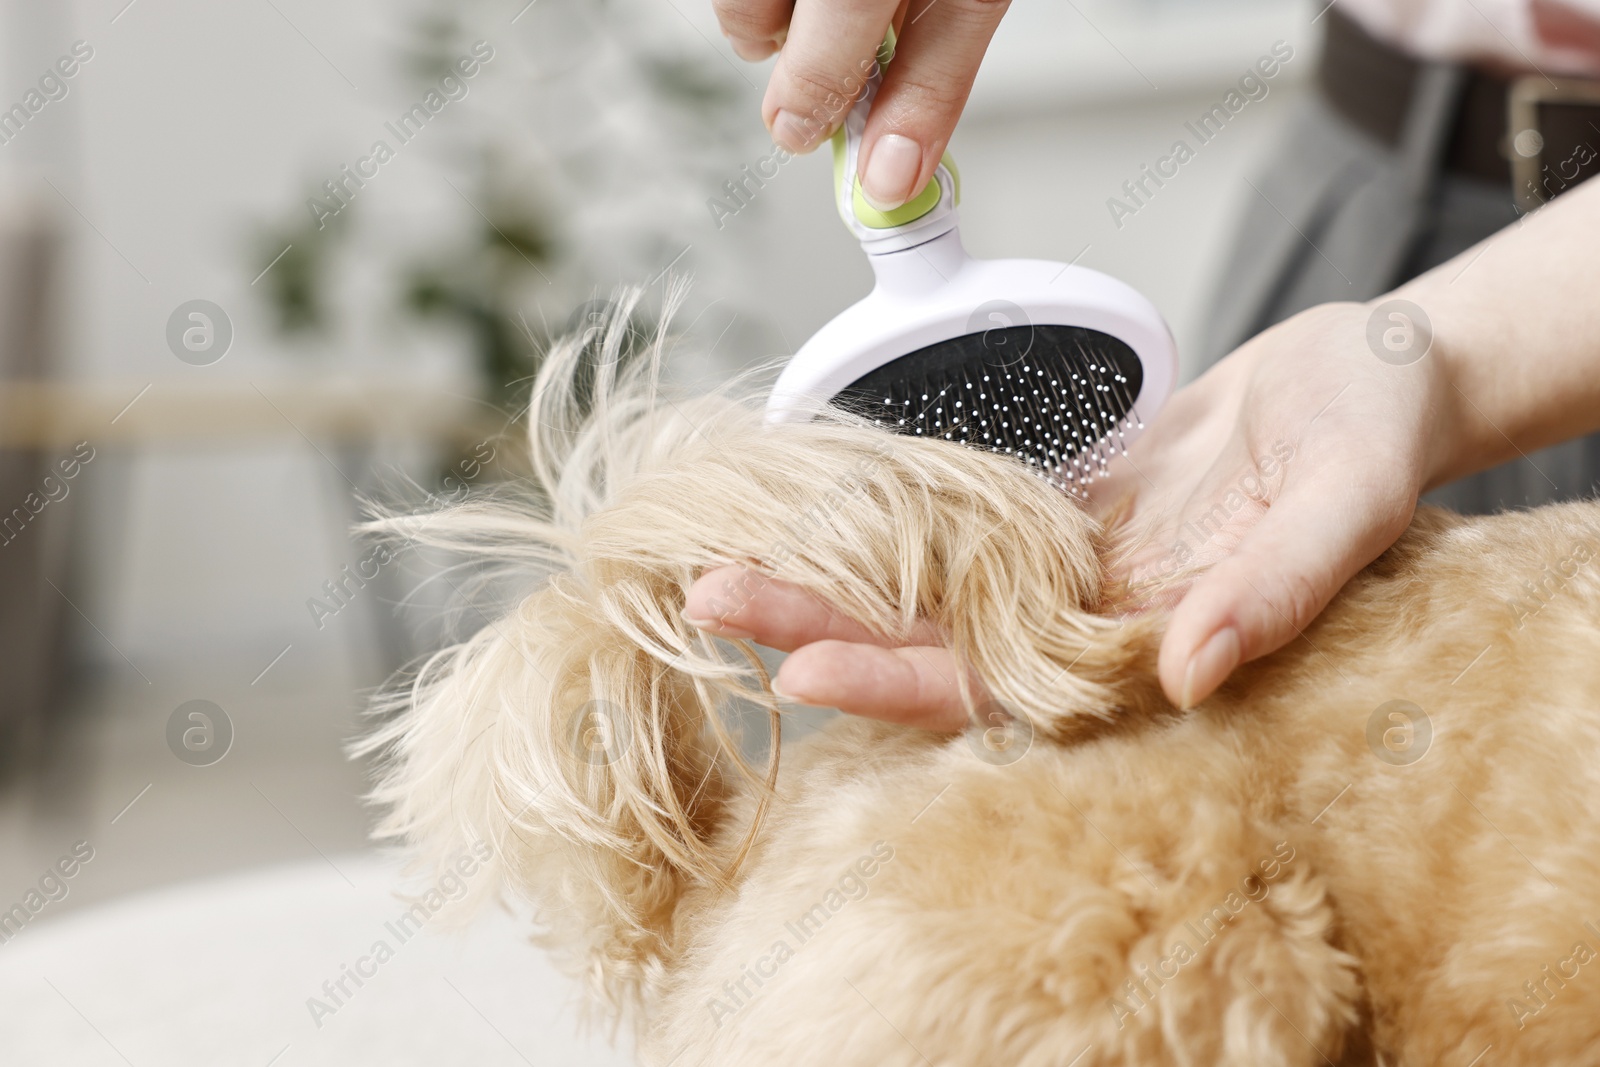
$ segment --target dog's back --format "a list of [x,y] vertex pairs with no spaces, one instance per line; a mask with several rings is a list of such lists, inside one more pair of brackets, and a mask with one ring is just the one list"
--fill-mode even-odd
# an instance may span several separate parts
[[1491,1047],[1497,1063],[1594,1063],[1600,1044],[1600,840],[1592,814],[1600,800],[1600,509],[1587,503],[1473,521],[1426,511],[1397,546],[1355,580],[1301,642],[1245,670],[1194,713],[1066,745],[1043,742],[998,757],[970,735],[953,740],[841,718],[786,763],[778,800],[736,890],[688,897],[683,911],[693,942],[676,968],[653,1049],[664,1062],[827,1064],[1014,1064],[1325,1063],[1377,1047],[1391,1064],[1468,1063]]

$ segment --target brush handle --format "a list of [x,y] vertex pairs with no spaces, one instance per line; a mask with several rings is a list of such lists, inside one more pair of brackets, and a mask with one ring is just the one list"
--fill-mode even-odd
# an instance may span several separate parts
[[862,94],[855,102],[832,139],[835,198],[841,217],[869,254],[904,250],[931,240],[955,228],[961,181],[952,157],[946,151],[930,182],[905,204],[886,213],[871,206],[863,196],[858,175],[861,148],[868,115],[880,85],[882,70],[893,57],[896,38],[891,26],[881,46]]

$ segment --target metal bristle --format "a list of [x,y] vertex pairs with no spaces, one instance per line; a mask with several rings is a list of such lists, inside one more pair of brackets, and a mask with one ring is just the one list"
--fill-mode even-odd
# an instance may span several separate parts
[[899,431],[918,436],[930,436],[1020,458],[1048,482],[1081,497],[1090,482],[1107,474],[1111,458],[1125,453],[1129,428],[1143,428],[1135,408],[1143,378],[1140,360],[1128,345],[1110,335],[1078,327],[1041,326],[1009,328],[955,338],[900,357],[855,382],[835,400]]

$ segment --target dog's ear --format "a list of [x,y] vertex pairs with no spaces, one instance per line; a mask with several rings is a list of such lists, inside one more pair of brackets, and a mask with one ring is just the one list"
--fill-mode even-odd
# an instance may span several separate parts
[[694,640],[671,606],[682,603],[683,589],[647,575],[580,592],[581,577],[565,573],[469,639],[429,661],[412,687],[397,696],[398,712],[364,743],[386,757],[373,798],[388,809],[378,833],[411,844],[422,864],[442,869],[467,848],[493,849],[488,875],[473,887],[480,898],[495,890],[535,904],[551,945],[573,951],[598,997],[616,1010],[634,999],[672,953],[673,911],[689,886],[725,883],[742,856],[736,832],[731,846],[720,832],[729,791],[727,772],[737,767],[760,782],[764,776],[747,765],[718,712],[729,688],[671,669],[661,635],[681,643]]
[[[631,325],[640,294],[634,291],[612,305],[606,329],[564,339],[546,355],[528,412],[531,478],[517,489],[470,497],[441,510],[379,517],[367,532],[476,561],[534,590],[504,614],[478,612],[486,625],[471,638],[428,659],[411,684],[380,697],[375,707],[381,723],[356,749],[382,756],[373,800],[387,810],[377,834],[408,845],[419,867],[443,870],[469,848],[495,855],[468,890],[477,900],[500,895],[534,904],[547,942],[568,948],[600,1001],[617,1010],[645,995],[674,953],[674,910],[689,887],[729,885],[762,819],[776,771],[775,749],[764,768],[751,767],[723,715],[731,700],[765,708],[774,738],[778,713],[760,659],[746,646],[738,662],[681,618],[686,592],[698,569],[726,556],[704,546],[706,528],[740,530],[733,518],[705,519],[691,493],[677,490],[671,514],[616,506],[627,486],[678,460],[724,410],[757,427],[760,414],[727,401],[706,398],[691,418],[657,398],[655,384],[672,303],[653,337],[640,337]],[[736,791],[744,799],[738,826],[728,826],[727,802]]]

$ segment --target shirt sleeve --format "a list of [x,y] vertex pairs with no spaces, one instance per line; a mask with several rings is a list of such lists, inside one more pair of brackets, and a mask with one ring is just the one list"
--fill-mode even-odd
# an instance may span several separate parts
[[1422,59],[1458,61],[1513,72],[1576,76],[1600,76],[1600,0],[1335,0],[1341,9],[1374,36]]

